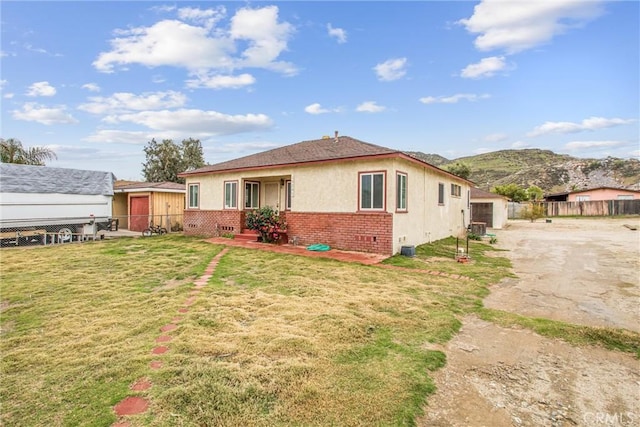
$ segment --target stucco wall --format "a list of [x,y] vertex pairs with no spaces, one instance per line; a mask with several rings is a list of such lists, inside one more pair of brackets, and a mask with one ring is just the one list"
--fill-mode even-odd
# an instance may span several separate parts
[[[369,214],[388,214],[393,228],[389,237],[390,253],[398,253],[404,245],[417,245],[451,236],[461,236],[469,223],[469,185],[464,181],[413,162],[397,158],[388,158],[303,165],[293,168],[279,168],[191,177],[187,179],[187,188],[190,183],[200,183],[200,210],[224,210],[224,181],[237,181],[239,192],[238,207],[242,210],[244,198],[244,180],[260,181],[261,206],[264,205],[264,183],[292,180],[292,206],[287,218],[290,224],[296,223],[296,213],[313,214],[324,220],[339,221],[346,219],[336,214],[355,214],[367,219]],[[359,172],[385,172],[385,209],[381,211],[359,211]],[[398,172],[407,173],[407,212],[396,212],[396,176]],[[444,183],[444,204],[438,204],[438,183]],[[451,195],[451,183],[462,186],[460,197]],[[280,206],[282,211],[285,203],[285,186],[280,186]],[[363,228],[362,236],[371,235],[366,233],[366,221],[357,226]],[[299,233],[302,239],[314,240],[312,235]]]
[[589,201],[610,200],[617,200],[619,195],[631,196],[635,199],[640,199],[640,193],[626,190],[622,189],[611,189],[607,188],[605,189],[596,189],[588,191],[577,193],[569,193],[567,201],[571,202],[578,201],[579,197],[589,196]]

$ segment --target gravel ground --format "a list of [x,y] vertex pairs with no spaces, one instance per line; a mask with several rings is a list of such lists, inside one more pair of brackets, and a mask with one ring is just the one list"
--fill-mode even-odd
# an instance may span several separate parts
[[[560,340],[545,338],[525,329],[503,328],[470,316],[465,318],[460,333],[442,349],[447,355],[447,366],[434,375],[439,391],[429,399],[423,418],[417,423],[421,426],[488,426],[640,426],[640,361],[631,355],[594,347],[574,347]],[[504,230],[493,230],[498,239],[497,247],[506,249],[518,278],[505,280],[494,286],[485,301],[485,306],[529,316],[540,317],[593,326],[603,326],[640,331],[640,217],[618,219],[553,219],[551,223],[514,221]],[[635,232],[624,225],[639,228]]]

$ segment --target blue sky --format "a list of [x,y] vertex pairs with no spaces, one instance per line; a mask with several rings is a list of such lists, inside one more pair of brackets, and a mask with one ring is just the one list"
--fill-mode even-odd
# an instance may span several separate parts
[[202,142],[206,160],[210,164],[338,132],[368,142],[396,149],[439,154],[450,159],[503,149],[539,148],[583,158],[640,157],[639,126],[640,80],[640,2],[618,2],[547,0],[528,1],[354,2],[199,2],[175,1],[169,2],[142,1],[78,2],[54,1],[1,1],[0,137],[18,139],[26,146],[50,146],[59,156],[50,166],[111,171],[120,179],[142,179],[143,147],[151,140],[198,138]]

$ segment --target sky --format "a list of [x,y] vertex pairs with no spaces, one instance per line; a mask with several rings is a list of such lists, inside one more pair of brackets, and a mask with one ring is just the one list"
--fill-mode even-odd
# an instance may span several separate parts
[[581,158],[640,157],[640,1],[603,2],[594,0],[371,1],[202,2],[182,1],[4,1],[0,2],[0,67],[1,137],[19,139],[24,146],[50,147],[59,157],[47,166],[112,171],[118,179],[143,180],[144,148],[150,141],[200,139],[206,163],[213,164],[277,147],[339,134],[393,149],[437,154],[452,159],[505,149],[540,148]]

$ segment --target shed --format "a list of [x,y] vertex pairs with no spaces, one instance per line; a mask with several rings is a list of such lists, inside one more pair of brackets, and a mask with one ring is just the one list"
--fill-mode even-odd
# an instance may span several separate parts
[[485,223],[488,228],[502,229],[506,225],[508,217],[508,198],[501,195],[476,188],[471,188],[471,221]]
[[185,207],[185,185],[172,182],[163,182],[157,183],[143,182],[117,181],[114,186],[113,217],[118,220],[119,228],[127,229],[131,231],[142,231],[151,223],[162,226],[168,229],[181,230],[183,222],[182,218]]

